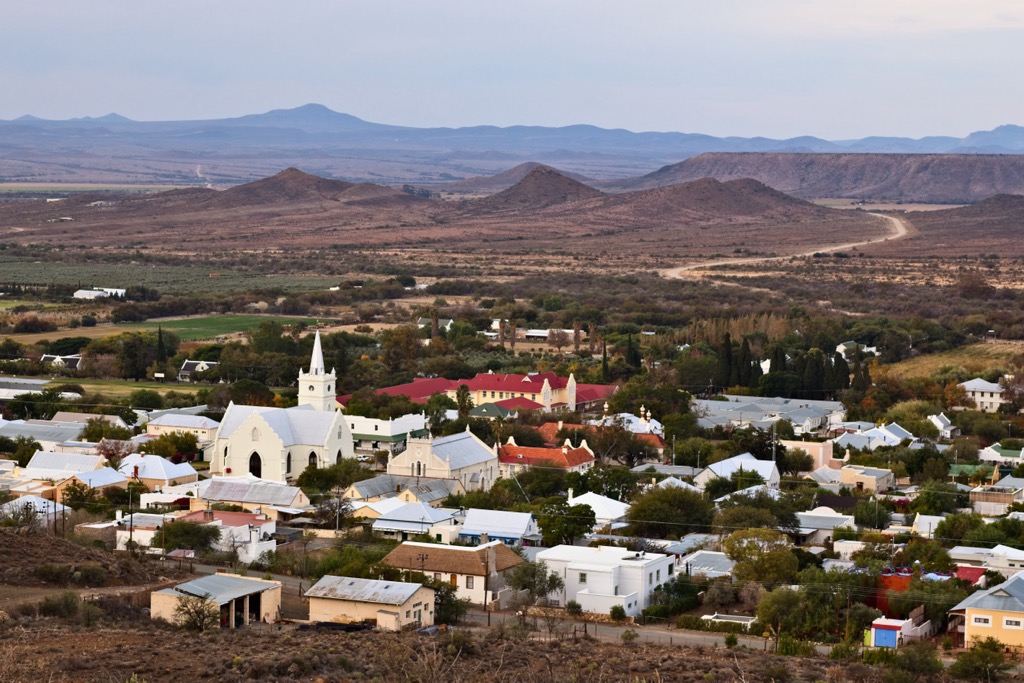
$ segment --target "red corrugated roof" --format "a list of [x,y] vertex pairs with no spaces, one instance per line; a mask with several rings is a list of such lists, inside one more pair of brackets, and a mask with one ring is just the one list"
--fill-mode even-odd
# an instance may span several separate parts
[[546,444],[550,446],[560,445],[557,440],[556,435],[559,429],[576,430],[583,432],[589,431],[590,427],[584,425],[563,423],[560,427],[558,422],[551,422],[541,425],[537,429]]
[[566,469],[590,462],[593,462],[595,458],[591,452],[583,448],[567,449],[557,448],[526,447],[508,444],[499,447],[499,461],[504,464],[514,464],[531,466],[546,464],[553,464]]
[[496,405],[509,410],[530,410],[543,409],[544,405],[523,397],[514,397],[493,402]]
[[481,373],[468,380],[458,380],[456,384],[466,384],[471,391],[502,391],[522,393],[540,393],[546,380],[552,389],[564,388],[567,384],[568,378],[559,377],[551,372],[530,375]]
[[958,579],[970,582],[972,585],[977,583],[980,578],[985,574],[987,568],[970,566],[958,565],[955,574]]

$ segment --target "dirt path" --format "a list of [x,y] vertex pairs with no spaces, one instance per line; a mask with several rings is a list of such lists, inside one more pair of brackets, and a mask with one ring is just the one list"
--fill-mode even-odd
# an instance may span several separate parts
[[887,235],[878,238],[829,246],[817,247],[801,253],[767,257],[752,257],[703,262],[681,266],[661,271],[663,277],[678,279],[698,277],[707,277],[711,275],[700,271],[718,266],[727,265],[747,265],[783,261],[793,258],[807,257],[819,253],[829,253],[894,240],[902,239],[913,233],[913,229],[902,219],[896,216],[874,213],[869,214],[885,219],[891,223],[891,232]]

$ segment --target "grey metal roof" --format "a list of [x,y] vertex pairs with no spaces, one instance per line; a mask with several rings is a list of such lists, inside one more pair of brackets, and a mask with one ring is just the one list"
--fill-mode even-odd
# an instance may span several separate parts
[[1024,613],[1024,576],[1018,573],[1005,582],[986,590],[977,592],[966,598],[949,611],[959,611],[969,608]]
[[423,585],[418,583],[412,583],[333,576],[324,576],[304,594],[308,597],[325,598],[382,604],[401,605],[410,599]]
[[208,595],[208,599],[219,604],[223,604],[240,597],[280,587],[280,583],[244,578],[222,574],[216,574],[206,576],[175,586],[174,590],[178,592],[201,597]]
[[77,423],[53,423],[41,421],[30,423],[19,421],[10,421],[0,427],[0,435],[15,439],[20,436],[25,436],[40,441],[53,442],[58,443],[77,440],[84,429],[85,425]]
[[325,412],[316,410],[310,406],[298,406],[285,409],[261,406],[250,406],[231,404],[226,411],[217,434],[218,439],[229,438],[252,414],[258,414],[266,425],[270,429],[281,439],[285,447],[296,445],[321,445],[326,441],[337,416],[335,412]]
[[448,436],[434,439],[431,444],[431,449],[433,453],[443,460],[447,461],[452,469],[459,469],[491,460],[497,460],[497,455],[470,432],[461,432]]
[[270,482],[242,482],[229,481],[217,478],[211,481],[202,495],[203,499],[218,501],[251,503],[286,506],[291,505],[301,490],[297,487]]
[[164,414],[149,421],[149,425],[187,428],[202,429],[213,428],[218,427],[220,423],[207,417],[199,415],[175,414]]
[[64,470],[74,472],[85,472],[97,469],[102,460],[102,456],[73,453],[64,453],[45,451],[36,451],[28,463],[26,468],[37,469]]
[[493,537],[504,538],[519,538],[528,533],[533,520],[532,513],[480,509],[472,508],[467,511],[460,535],[475,536],[486,534]]

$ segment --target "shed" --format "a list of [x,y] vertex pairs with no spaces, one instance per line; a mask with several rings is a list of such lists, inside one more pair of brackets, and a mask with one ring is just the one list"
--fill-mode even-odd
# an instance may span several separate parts
[[333,576],[324,576],[304,594],[309,599],[310,621],[344,623],[372,621],[380,628],[397,631],[409,625],[430,626],[434,624],[434,590],[419,583],[389,581]]

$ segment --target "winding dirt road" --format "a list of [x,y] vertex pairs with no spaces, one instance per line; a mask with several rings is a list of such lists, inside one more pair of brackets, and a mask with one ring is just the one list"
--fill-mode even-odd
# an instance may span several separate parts
[[806,257],[818,253],[828,253],[852,249],[858,247],[904,238],[912,233],[913,229],[902,219],[896,216],[874,213],[869,214],[885,219],[891,223],[891,231],[888,235],[868,240],[815,248],[801,253],[766,257],[751,257],[703,262],[668,269],[661,271],[661,275],[668,278],[680,279],[690,277],[707,277],[707,273],[697,272],[706,269],[726,265],[742,265],[773,262],[786,260],[796,257]]

